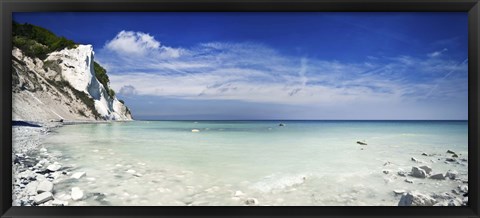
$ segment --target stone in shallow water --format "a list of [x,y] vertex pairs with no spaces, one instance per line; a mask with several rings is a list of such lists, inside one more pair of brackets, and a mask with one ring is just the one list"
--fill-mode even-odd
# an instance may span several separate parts
[[411,174],[411,176],[419,178],[426,178],[426,174],[425,170],[422,169],[418,167],[412,167]]
[[447,153],[452,154],[457,154],[455,152],[451,150],[447,150],[446,154]]
[[84,192],[78,187],[73,187],[71,190],[71,198],[76,201],[83,199],[84,195]]
[[258,200],[254,198],[248,198],[245,202],[246,205],[257,205],[258,204]]
[[443,173],[437,173],[439,174],[435,174],[429,177],[430,179],[443,180],[446,178],[444,177]]
[[454,180],[458,174],[458,172],[454,170],[450,170],[448,171],[447,172],[445,176],[447,176],[445,177],[452,179],[450,180]]
[[404,177],[406,177],[407,174],[408,173],[402,170],[401,170],[397,172],[398,175]]
[[432,206],[436,203],[437,203],[435,199],[434,199],[429,196],[416,192],[411,192],[403,194],[398,204],[398,206]]
[[426,166],[420,166],[420,168],[424,170],[427,174],[430,174],[432,172],[432,168],[428,166],[424,165]]
[[37,187],[37,193],[50,192],[52,192],[54,186],[52,182],[45,180],[41,182],[40,182],[38,186]]
[[37,204],[41,204],[54,199],[52,193],[50,192],[44,192],[42,193],[37,195],[33,197],[33,201]]

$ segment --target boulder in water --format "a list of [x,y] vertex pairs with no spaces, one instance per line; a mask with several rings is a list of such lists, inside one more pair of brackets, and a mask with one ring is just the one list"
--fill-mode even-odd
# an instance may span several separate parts
[[446,154],[447,153],[452,154],[457,154],[455,152],[451,150],[447,150]]
[[432,172],[432,168],[428,166],[424,165],[425,166],[423,166],[418,167],[422,169],[428,174],[430,174]]
[[454,180],[458,174],[458,172],[454,170],[450,170],[446,173],[445,177],[450,178],[452,180]]
[[429,177],[430,179],[443,180],[445,179],[445,177],[443,173],[439,173],[435,174]]
[[254,198],[248,198],[245,202],[246,205],[258,205],[258,200]]
[[78,187],[73,187],[71,190],[71,198],[76,201],[83,199],[84,195],[84,192]]
[[398,206],[432,206],[436,203],[437,203],[435,199],[434,199],[429,196],[416,192],[409,192],[404,194],[403,194],[398,204]]
[[424,170],[418,167],[412,167],[411,174],[411,176],[418,178],[426,178],[427,174]]
[[355,143],[362,145],[367,145],[367,143],[365,141],[361,142],[363,141],[358,141]]
[[53,196],[54,195],[50,192],[45,192],[41,193],[33,197],[33,201],[37,204],[41,204],[54,199]]

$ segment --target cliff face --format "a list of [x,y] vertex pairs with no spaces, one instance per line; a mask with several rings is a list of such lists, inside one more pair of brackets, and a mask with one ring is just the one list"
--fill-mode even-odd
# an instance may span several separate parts
[[21,50],[15,47],[12,52],[12,107],[14,120],[44,121],[61,119],[74,121],[83,120],[131,120],[132,116],[129,110],[123,103],[119,101],[108,87],[106,88],[96,77],[94,66],[94,53],[91,45],[78,45],[73,48],[67,48],[47,54],[46,58],[40,58],[28,56]]

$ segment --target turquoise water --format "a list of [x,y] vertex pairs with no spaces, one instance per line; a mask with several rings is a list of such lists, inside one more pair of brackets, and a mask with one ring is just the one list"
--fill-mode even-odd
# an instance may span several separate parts
[[[395,205],[399,200],[390,193],[394,189],[411,189],[429,191],[443,189],[447,191],[456,185],[453,181],[433,182],[425,180],[423,185],[405,183],[403,178],[395,177],[396,171],[402,169],[409,171],[411,167],[419,164],[410,161],[412,156],[432,167],[435,172],[444,172],[453,168],[466,176],[466,165],[445,164],[442,159],[447,149],[453,150],[467,158],[468,125],[466,121],[281,121],[286,126],[279,126],[280,121],[136,121],[99,124],[70,125],[57,129],[57,133],[45,139],[49,148],[61,152],[65,163],[78,171],[86,171],[88,175],[95,178],[93,183],[91,179],[82,184],[87,188],[107,192],[111,205],[183,205],[241,205],[244,198],[256,197],[262,205]],[[123,172],[132,169],[142,175],[130,177]],[[242,191],[246,196],[234,197],[236,191]],[[364,146],[355,143],[361,140],[369,144]],[[165,189],[175,193],[164,196]],[[422,156],[423,151],[436,156]],[[393,171],[387,176],[382,170]],[[124,196],[118,192],[128,192]],[[92,200],[88,205],[96,205]],[[200,132],[191,132],[196,128]]]

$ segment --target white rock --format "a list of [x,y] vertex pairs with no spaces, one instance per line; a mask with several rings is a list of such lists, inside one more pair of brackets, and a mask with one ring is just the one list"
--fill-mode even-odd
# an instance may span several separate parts
[[38,186],[37,187],[37,193],[50,192],[52,192],[54,186],[52,182],[45,180],[41,182],[40,182]]
[[126,171],[127,173],[134,174],[136,173],[136,171],[132,169],[130,169]]
[[405,190],[393,190],[394,194],[397,195],[402,194],[406,192]]
[[83,199],[84,195],[84,192],[78,187],[73,187],[71,190],[71,198],[76,201]]
[[404,194],[403,194],[398,204],[398,206],[432,206],[437,203],[436,200],[426,195],[416,192],[409,192]]
[[86,173],[84,172],[77,172],[73,174],[72,174],[71,178],[78,179],[82,178],[82,177],[86,176]]
[[408,183],[415,183],[411,180],[407,179],[403,180]]
[[246,205],[258,205],[258,200],[254,198],[248,198],[245,202]]
[[38,151],[43,152],[47,152],[47,149],[45,148],[40,148],[40,150]]
[[56,200],[54,200],[51,202],[53,206],[68,206],[68,201],[64,201],[55,199]]
[[37,193],[37,187],[39,183],[38,181],[34,181],[29,183],[25,186],[25,190],[27,194],[28,195],[33,196],[31,195],[36,195]]
[[46,168],[50,171],[55,172],[53,171],[58,171],[61,167],[61,165],[57,164],[52,164],[50,165]]
[[41,204],[54,199],[52,193],[50,192],[44,192],[42,193],[37,195],[33,197],[33,201],[37,204]]
[[460,191],[464,193],[468,193],[468,185],[459,185],[458,187]]
[[200,132],[200,130],[196,129],[192,129],[191,132]]
[[411,176],[419,178],[425,178],[427,174],[426,174],[425,170],[422,169],[418,167],[412,167]]

